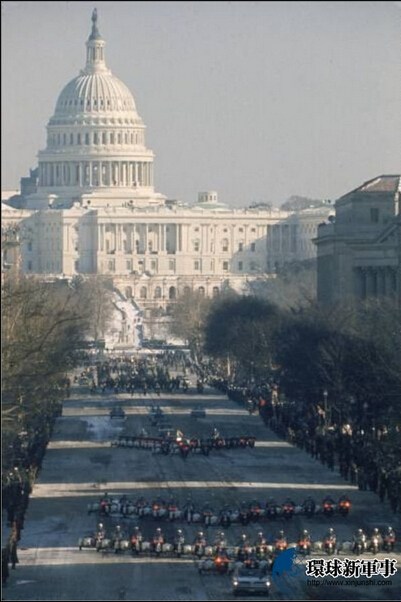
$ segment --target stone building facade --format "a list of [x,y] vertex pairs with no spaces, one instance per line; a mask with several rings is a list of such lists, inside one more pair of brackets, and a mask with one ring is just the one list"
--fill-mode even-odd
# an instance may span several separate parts
[[331,223],[322,223],[318,229],[318,235],[314,242],[317,246],[318,278],[318,302],[327,305],[345,301],[362,300],[372,297],[392,297],[401,305],[401,248],[400,175],[383,175],[370,180],[337,200],[335,220]]

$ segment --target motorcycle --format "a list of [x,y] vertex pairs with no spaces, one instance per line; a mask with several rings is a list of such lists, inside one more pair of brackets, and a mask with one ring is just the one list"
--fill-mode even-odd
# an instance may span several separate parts
[[162,551],[162,547],[164,542],[163,538],[155,538],[153,541],[153,552],[157,555],[155,556],[159,557]]
[[353,550],[354,554],[359,555],[365,552],[366,552],[366,546],[367,548],[366,541],[359,540],[355,542],[354,541]]
[[294,513],[294,506],[291,504],[284,504],[282,508],[282,514],[285,520],[289,520],[293,517]]
[[377,554],[380,550],[380,543],[381,545],[380,537],[375,535],[373,536],[372,536],[369,547],[373,554]]
[[176,556],[179,558],[183,554],[184,550],[184,545],[185,541],[184,537],[180,537],[175,544],[175,548]]
[[82,548],[93,548],[96,546],[96,542],[95,538],[91,535],[87,535],[81,538],[79,538],[78,542],[79,550],[82,550]]
[[297,546],[298,552],[307,555],[310,555],[311,551],[311,544],[310,540],[304,539],[303,539],[298,542]]
[[395,542],[395,535],[386,535],[384,536],[383,545],[383,549],[388,552],[392,552],[394,550]]
[[311,502],[305,502],[303,506],[303,510],[306,517],[311,518],[312,518],[315,512],[315,505]]
[[239,513],[239,520],[242,525],[248,525],[250,520],[250,516],[248,510],[242,509],[241,509]]
[[283,539],[276,540],[276,541],[274,545],[274,552],[275,554],[279,554],[287,549],[288,545],[287,541]]
[[131,539],[131,549],[133,554],[139,554],[142,550],[142,537],[132,536]]
[[326,538],[323,543],[323,548],[327,555],[331,555],[335,553],[335,541],[329,538]]
[[334,506],[332,502],[328,501],[324,501],[323,504],[322,511],[323,509],[323,514],[328,517],[332,517],[334,513]]
[[340,501],[338,505],[338,510],[342,517],[347,516],[349,512],[351,509],[351,502],[347,500],[342,500],[344,501]]

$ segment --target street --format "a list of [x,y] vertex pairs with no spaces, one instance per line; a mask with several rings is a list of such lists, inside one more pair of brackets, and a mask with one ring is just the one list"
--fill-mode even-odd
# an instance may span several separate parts
[[[142,495],[151,500],[159,495],[168,500],[172,495],[183,507],[189,493],[200,507],[207,502],[218,512],[225,504],[237,508],[242,501],[257,500],[264,503],[273,496],[280,505],[288,496],[300,505],[309,494],[319,503],[328,493],[336,500],[344,493],[350,496],[353,504],[351,514],[345,519],[336,514],[333,518],[296,516],[287,524],[281,519],[269,523],[265,520],[245,526],[231,525],[226,531],[228,541],[234,545],[244,531],[254,540],[261,529],[270,541],[283,528],[290,543],[297,541],[300,531],[306,527],[314,540],[321,540],[329,526],[334,527],[338,540],[350,541],[355,530],[362,526],[369,534],[374,527],[383,528],[390,524],[400,533],[400,525],[386,503],[380,504],[378,496],[353,486],[297,448],[281,440],[264,425],[258,414],[250,415],[242,407],[208,387],[201,396],[193,385],[187,394],[163,394],[160,398],[152,396],[102,393],[90,394],[88,387],[73,386],[70,398],[64,402],[63,415],[57,420],[53,438],[47,450],[41,473],[32,493],[19,549],[19,562],[4,591],[4,600],[214,600],[233,599],[230,576],[199,574],[196,561],[189,559],[134,557],[130,555],[99,554],[94,550],[78,550],[78,538],[95,529],[99,520],[96,514],[87,514],[87,504],[99,500],[101,493],[124,494],[135,499]],[[168,416],[174,428],[179,428],[187,435],[208,437],[215,425],[222,435],[255,435],[256,448],[212,451],[209,456],[191,455],[185,460],[180,456],[155,455],[144,449],[111,448],[110,442],[121,434],[137,434],[142,427],[155,434],[157,430],[149,425],[148,410],[152,402],[158,403]],[[333,587],[318,588],[307,584],[306,575],[288,576],[285,591],[273,584],[270,595],[273,600],[309,599],[397,599],[401,597],[399,571],[387,586]],[[158,525],[170,541],[178,527],[183,528],[187,541],[192,542],[200,527],[183,523],[133,518],[106,518],[106,528],[119,523],[128,530],[139,523],[145,539],[150,538]],[[109,419],[109,409],[122,404],[128,417],[125,421]],[[192,418],[189,413],[197,404],[206,409],[206,418]],[[221,527],[203,528],[211,542]],[[401,558],[399,547],[391,557]]]

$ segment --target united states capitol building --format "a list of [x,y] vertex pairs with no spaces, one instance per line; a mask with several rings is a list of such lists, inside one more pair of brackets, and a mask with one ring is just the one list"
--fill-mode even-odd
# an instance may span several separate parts
[[38,153],[37,185],[34,192],[28,195],[22,212],[2,204],[3,226],[18,222],[24,234],[21,238],[20,270],[28,274],[64,276],[99,274],[111,277],[114,285],[126,299],[135,299],[143,309],[163,308],[190,289],[208,296],[217,296],[223,287],[229,286],[239,291],[244,290],[248,281],[267,274],[274,278],[275,269],[287,262],[315,257],[316,250],[312,240],[316,235],[318,224],[327,219],[333,208],[328,206],[296,212],[288,212],[262,205],[243,209],[233,209],[219,201],[217,191],[200,192],[196,203],[190,204],[168,199],[154,188],[154,153],[146,147],[145,128],[130,90],[108,68],[105,57],[105,41],[99,32],[96,9],[92,16],[92,29],[86,44],[86,63],[84,69],[64,87],[58,98],[54,113],[48,122],[46,148]]

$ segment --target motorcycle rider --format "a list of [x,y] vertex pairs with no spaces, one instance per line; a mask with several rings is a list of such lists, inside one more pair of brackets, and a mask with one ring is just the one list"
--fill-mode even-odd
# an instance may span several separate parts
[[290,499],[292,498],[287,497],[282,507],[283,513],[285,518],[286,517],[293,516],[295,509],[295,504],[293,500]]
[[311,496],[308,496],[305,500],[302,506],[305,513],[310,514],[315,514],[316,504],[314,500]]
[[266,514],[271,518],[275,518],[277,514],[277,507],[278,505],[276,500],[272,497],[271,497],[267,500],[266,505]]
[[388,551],[393,551],[396,540],[396,536],[395,532],[391,526],[388,526],[384,534],[383,541],[384,548]]
[[134,551],[139,552],[141,548],[141,544],[143,540],[143,537],[141,532],[138,526],[135,526],[134,531],[131,537],[131,545],[132,551]]
[[212,440],[214,440],[220,437],[220,434],[217,428],[215,427],[214,426],[211,436]]
[[333,511],[335,506],[335,502],[331,496],[326,496],[323,500],[322,505],[323,509],[323,513],[325,511]]
[[246,534],[244,533],[243,532],[238,543],[239,550],[238,553],[238,559],[239,561],[243,561],[248,557],[250,549],[248,538]]
[[215,543],[216,549],[216,553],[219,554],[225,551],[227,546],[227,540],[224,532],[222,530],[216,537]]
[[311,545],[311,537],[308,531],[309,530],[304,529],[300,535],[298,542],[298,546],[302,549],[307,548],[307,553],[310,553]]
[[152,544],[153,542],[153,548],[157,553],[157,548],[162,546],[163,545],[165,541],[161,528],[157,528],[153,537]]
[[354,553],[357,549],[357,546],[360,546],[362,551],[366,550],[366,542],[367,540],[366,535],[363,530],[363,529],[359,528],[356,532],[353,537],[353,549]]
[[383,543],[383,539],[381,534],[378,528],[374,528],[372,533],[371,540],[371,544],[372,548],[376,543],[379,551],[382,547]]
[[106,532],[106,531],[102,522],[97,525],[97,529],[95,533],[95,537],[96,545],[102,540],[105,538]]
[[178,529],[175,536],[174,541],[174,548],[176,552],[178,552],[182,553],[184,544],[185,542],[185,538],[182,529]]
[[335,548],[336,544],[336,536],[335,532],[333,528],[329,528],[323,539],[324,545],[326,547],[328,543],[332,544],[333,548]]
[[275,540],[275,550],[277,551],[281,551],[286,550],[288,546],[287,539],[285,535],[283,530],[280,530],[276,539]]
[[203,554],[205,548],[207,544],[206,538],[203,532],[199,531],[196,536],[194,541],[195,551],[194,549],[195,554]]

